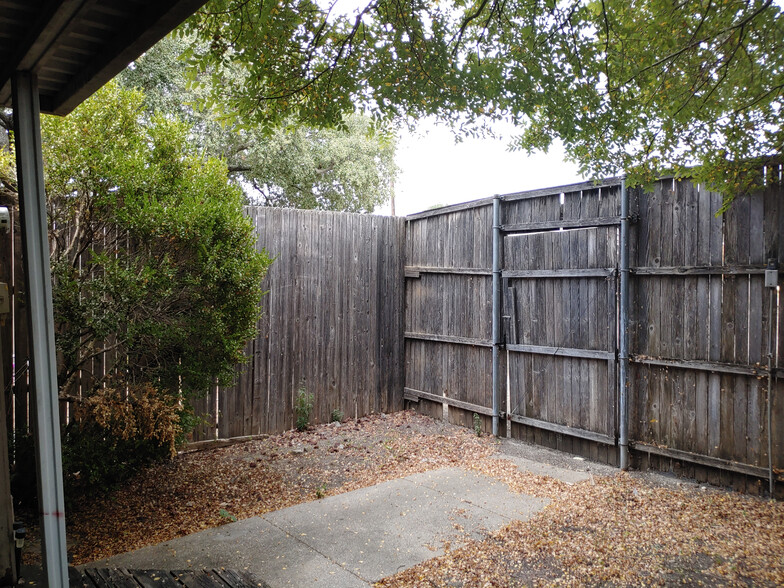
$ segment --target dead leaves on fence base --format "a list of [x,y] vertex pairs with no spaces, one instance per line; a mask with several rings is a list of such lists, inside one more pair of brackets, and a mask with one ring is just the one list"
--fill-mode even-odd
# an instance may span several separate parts
[[87,497],[68,514],[68,530],[74,564],[88,562],[230,522],[318,498],[441,467],[468,467],[508,483],[513,490],[550,499],[549,506],[527,523],[515,522],[480,542],[471,542],[457,549],[439,545],[447,553],[380,582],[379,586],[459,586],[700,584],[784,586],[784,504],[691,485],[673,489],[657,487],[626,473],[570,486],[555,480],[522,473],[510,462],[500,457],[493,438],[479,438],[470,430],[452,426],[410,412],[377,415],[336,425],[321,425],[303,433],[294,431],[229,447],[178,456],[174,461],[151,468],[111,495],[96,499]]

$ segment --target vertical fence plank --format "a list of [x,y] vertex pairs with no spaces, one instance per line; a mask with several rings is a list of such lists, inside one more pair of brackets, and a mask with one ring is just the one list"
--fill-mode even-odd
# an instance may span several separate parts
[[402,313],[403,252],[405,233],[403,219],[350,214],[276,209],[261,209],[248,212],[257,227],[259,248],[265,248],[275,259],[265,279],[266,294],[262,301],[263,312],[258,324],[259,333],[245,351],[252,360],[238,371],[235,385],[220,390],[220,436],[233,436],[278,432],[294,426],[294,404],[299,386],[303,384],[316,400],[311,420],[326,422],[334,409],[340,409],[346,416],[363,415],[373,411],[402,409],[403,338]]

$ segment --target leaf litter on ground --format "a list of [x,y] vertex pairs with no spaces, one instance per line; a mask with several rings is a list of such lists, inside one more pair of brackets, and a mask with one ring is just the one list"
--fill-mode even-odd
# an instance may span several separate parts
[[67,515],[70,556],[77,565],[279,509],[425,471],[448,467],[463,467],[507,483],[513,491],[549,499],[549,505],[529,522],[515,521],[481,540],[440,546],[444,554],[378,582],[378,586],[456,586],[591,585],[616,586],[690,584],[784,586],[784,505],[780,502],[687,484],[677,488],[663,487],[624,472],[573,485],[521,471],[499,451],[499,443],[490,436],[478,437],[473,431],[408,411],[384,415],[373,415],[353,421],[318,425],[305,432],[291,431],[222,448],[180,454],[172,461],[150,467],[107,496],[82,496]]

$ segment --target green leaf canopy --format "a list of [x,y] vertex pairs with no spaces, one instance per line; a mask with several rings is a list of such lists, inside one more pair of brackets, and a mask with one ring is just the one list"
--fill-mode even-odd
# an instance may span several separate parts
[[[564,142],[568,155],[591,177],[629,172],[631,183],[640,183],[665,172],[686,173],[686,166],[698,166],[689,173],[731,194],[758,186],[761,178],[751,171],[762,162],[775,161],[784,146],[781,124],[784,83],[784,19],[779,5],[770,0],[485,0],[443,2],[435,0],[374,0],[352,15],[336,15],[311,0],[258,1],[212,0],[184,27],[207,42],[189,54],[193,67],[211,70],[221,95],[235,110],[273,127],[291,115],[313,124],[335,125],[358,104],[380,118],[417,117],[434,114],[463,127],[477,127],[489,119],[509,119],[522,129],[514,145],[527,150],[547,148],[556,137]],[[240,83],[232,83],[222,72],[241,69]]]

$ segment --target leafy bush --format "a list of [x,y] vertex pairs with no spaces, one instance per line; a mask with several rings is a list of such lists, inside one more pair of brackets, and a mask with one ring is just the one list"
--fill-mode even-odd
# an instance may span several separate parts
[[[253,224],[243,213],[244,197],[241,188],[229,181],[227,165],[217,158],[207,158],[191,144],[187,125],[170,117],[144,114],[143,94],[109,83],[67,117],[43,117],[42,131],[51,258],[59,392],[62,397],[82,396],[74,421],[63,432],[63,463],[67,486],[105,488],[127,478],[142,464],[172,455],[185,427],[183,404],[206,393],[215,383],[228,384],[234,378],[236,364],[243,362],[245,343],[255,336],[262,294],[261,281],[272,259],[257,249]],[[102,352],[110,352],[104,376],[94,374],[93,389],[79,389],[81,375]],[[12,193],[16,186],[12,158],[0,154],[0,180]],[[35,460],[17,461],[19,479],[35,480]]]
[[338,408],[335,408],[331,413],[331,422],[342,422],[344,415],[343,411]]
[[[129,478],[145,465],[171,458],[176,452],[176,447],[184,438],[184,431],[181,423],[187,412],[171,402],[169,397],[148,384],[133,387],[101,389],[75,407],[73,421],[64,428],[62,440],[62,461],[66,499],[69,504],[77,493],[109,490]],[[37,498],[34,441],[30,434],[17,432],[10,445],[15,464],[11,476],[12,494],[18,502],[26,506],[35,506]]]
[[302,431],[306,430],[309,427],[310,419],[314,404],[314,397],[312,393],[308,393],[303,386],[299,388],[294,404],[295,422],[297,430]]
[[243,362],[245,343],[255,336],[263,292],[261,281],[272,259],[257,249],[253,224],[245,215],[242,189],[229,181],[227,165],[217,158],[206,158],[192,146],[185,123],[159,115],[144,116],[143,94],[109,83],[67,117],[46,117],[42,123],[42,145],[46,167],[46,187],[52,247],[53,298],[60,393],[73,394],[80,374],[101,351],[112,351],[113,363],[107,373],[122,373],[131,382],[151,382],[176,397],[194,398],[207,392],[214,383],[231,384],[237,364]]

